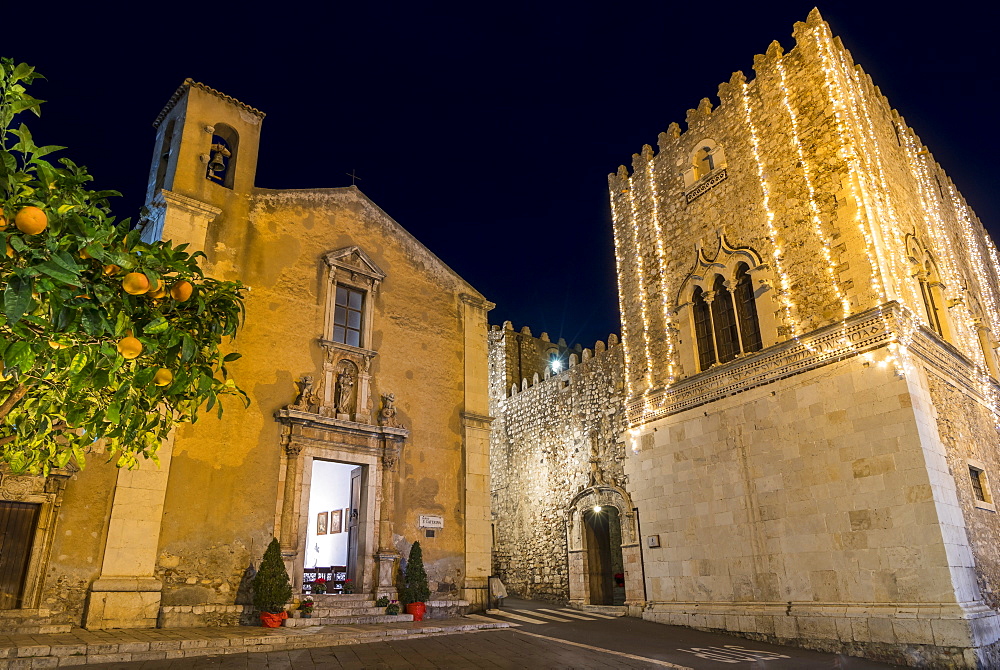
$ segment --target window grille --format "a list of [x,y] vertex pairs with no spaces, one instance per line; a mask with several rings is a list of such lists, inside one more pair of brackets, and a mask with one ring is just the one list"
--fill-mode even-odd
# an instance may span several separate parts
[[334,317],[333,341],[356,347],[361,347],[362,312],[364,292],[343,286],[337,286]]

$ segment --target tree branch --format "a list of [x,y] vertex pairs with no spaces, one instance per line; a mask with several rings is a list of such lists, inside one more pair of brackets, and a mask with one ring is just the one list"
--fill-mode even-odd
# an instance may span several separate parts
[[26,384],[19,384],[11,393],[0,407],[0,419],[6,417],[13,408],[24,396],[27,392],[29,388]]

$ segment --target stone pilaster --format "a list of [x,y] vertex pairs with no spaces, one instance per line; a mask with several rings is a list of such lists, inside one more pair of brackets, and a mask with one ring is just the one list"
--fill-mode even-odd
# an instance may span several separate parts
[[488,579],[491,572],[492,550],[489,455],[491,418],[489,414],[487,332],[486,314],[494,305],[469,294],[462,294],[461,301],[465,341],[465,410],[462,414],[465,458],[465,581],[462,598],[468,601],[472,611],[484,609],[488,604]]
[[155,576],[155,570],[165,494],[167,485],[174,438],[172,433],[161,445],[157,453],[160,463],[158,468],[149,462],[136,470],[120,469],[118,474],[100,577],[91,585],[84,624],[86,629],[141,628],[155,627],[159,611],[162,583]]

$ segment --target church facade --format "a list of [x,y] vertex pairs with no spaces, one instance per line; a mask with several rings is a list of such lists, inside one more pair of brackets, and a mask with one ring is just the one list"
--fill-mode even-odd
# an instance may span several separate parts
[[2,477],[0,498],[42,510],[36,523],[24,531],[33,538],[21,600],[0,614],[8,629],[51,631],[82,624],[88,629],[237,624],[250,613],[246,580],[272,537],[278,537],[295,593],[309,592],[311,577],[331,573],[337,590],[370,598],[393,597],[401,560],[415,540],[420,540],[432,594],[431,615],[482,609],[490,568],[487,354],[486,313],[493,305],[356,188],[267,190],[253,184],[264,113],[204,85],[187,79],[156,120],[157,135],[148,192],[151,215],[143,230],[144,240],[169,239],[205,252],[205,274],[248,284],[245,325],[231,348],[243,356],[228,369],[252,400],[248,410],[233,402],[219,421],[213,414],[179,427],[159,451],[160,467],[148,462],[136,471],[117,470],[95,453],[81,472],[55,472],[47,479]]
[[[621,474],[608,465],[620,495],[595,497],[591,516],[571,498],[597,483],[582,457],[558,473],[572,489],[563,497],[521,495],[522,516],[561,518],[567,577],[543,596],[587,606],[603,598],[598,583],[608,578],[600,552],[627,555],[634,525],[640,557],[624,585],[638,578],[643,587],[613,605],[642,618],[928,667],[997,667],[1000,635],[1000,526],[991,482],[1000,468],[1000,391],[996,353],[1000,324],[1000,256],[983,227],[941,167],[815,11],[794,29],[795,47],[787,52],[776,42],[755,59],[752,81],[739,72],[719,87],[717,106],[705,99],[687,114],[685,130],[675,123],[609,178],[622,321],[621,388],[623,419]],[[514,397],[534,390],[538,400],[529,421],[545,423],[558,405],[529,375],[493,384],[498,425],[524,421]],[[512,569],[535,551],[527,534],[494,559],[502,578],[518,583]],[[568,422],[556,417],[534,438],[540,449],[550,442],[578,447]],[[619,531],[602,536],[595,517],[614,506]],[[503,517],[515,493],[494,491],[495,516]],[[493,439],[494,459],[514,439],[497,430]],[[587,532],[579,533],[573,511],[579,512]]]

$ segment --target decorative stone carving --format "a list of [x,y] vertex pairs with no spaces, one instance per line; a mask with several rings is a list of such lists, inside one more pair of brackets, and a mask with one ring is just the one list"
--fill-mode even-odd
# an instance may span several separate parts
[[399,427],[396,418],[396,409],[394,405],[395,397],[393,393],[382,394],[382,400],[383,406],[379,413],[379,425],[390,427]]
[[355,378],[351,370],[351,364],[346,361],[337,377],[337,385],[336,408],[338,418],[349,418],[354,409],[354,400]]
[[32,494],[44,492],[44,479],[40,477],[4,475],[0,483],[0,499],[15,501],[22,501]]
[[314,406],[322,404],[322,397],[319,392],[322,387],[322,382],[314,387],[314,378],[310,375],[304,375],[297,384],[299,388],[299,392],[295,402],[291,405],[291,409],[308,412]]

